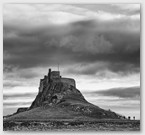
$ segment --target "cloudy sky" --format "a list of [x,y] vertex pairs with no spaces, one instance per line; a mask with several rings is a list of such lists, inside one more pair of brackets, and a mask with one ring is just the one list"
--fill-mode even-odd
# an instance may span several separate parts
[[3,31],[4,29],[3,38],[3,68],[4,72],[3,79],[3,95],[4,115],[10,114],[16,111],[18,107],[28,107],[34,99],[38,91],[39,81],[48,72],[48,68],[52,68],[52,70],[57,70],[57,64],[59,63],[62,76],[73,78],[76,80],[77,87],[83,94],[88,101],[105,109],[110,109],[122,115],[140,118],[140,4],[86,4],[39,4],[5,4],[3,7]]

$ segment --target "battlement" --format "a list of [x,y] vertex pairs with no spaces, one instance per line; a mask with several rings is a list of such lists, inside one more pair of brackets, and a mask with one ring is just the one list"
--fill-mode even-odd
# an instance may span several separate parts
[[76,87],[75,80],[70,78],[63,78],[60,76],[60,72],[58,71],[51,71],[51,69],[49,69],[48,75],[45,75],[43,79],[40,79],[39,92],[42,92],[44,88],[49,84],[47,83],[56,82],[61,82],[69,84],[68,85]]
[[61,78],[61,82],[66,83],[69,85],[76,87],[75,80],[70,78]]
[[60,77],[60,72],[58,71],[52,71],[50,75],[50,79],[59,79]]

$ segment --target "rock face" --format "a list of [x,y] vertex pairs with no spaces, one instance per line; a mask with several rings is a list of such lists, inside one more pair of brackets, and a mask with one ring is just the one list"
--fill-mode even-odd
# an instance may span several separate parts
[[88,102],[81,93],[76,87],[76,84],[74,79],[68,78],[62,78],[59,71],[51,71],[51,69],[49,69],[48,75],[45,75],[43,79],[40,80],[39,92],[35,99],[31,105],[28,109],[19,109],[17,113],[9,118],[10,119],[29,119],[27,120],[33,119],[37,120],[37,119],[41,120],[54,119],[82,119],[90,118],[103,119],[105,118],[110,119],[119,119],[122,117],[114,112],[105,110]]
[[60,75],[59,71],[53,71],[52,73],[50,68],[49,71],[48,76],[44,76],[44,77],[45,78],[40,80],[39,92],[29,109],[32,109],[37,107],[46,106],[53,106],[65,101],[67,99],[72,99],[81,101],[86,102],[87,102],[83,96],[77,88],[76,90],[75,80],[70,78],[62,78]]
[[16,113],[20,113],[28,110],[28,108],[24,107],[26,108],[18,108]]

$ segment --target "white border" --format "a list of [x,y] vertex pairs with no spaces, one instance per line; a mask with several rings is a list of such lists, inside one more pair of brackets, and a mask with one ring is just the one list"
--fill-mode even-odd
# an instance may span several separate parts
[[[0,135],[9,134],[23,134],[21,135],[30,134],[52,134],[59,134],[57,135],[64,134],[86,134],[107,134],[107,135],[110,134],[110,135],[115,134],[125,134],[129,135],[134,134],[144,134],[144,126],[145,128],[144,119],[144,104],[145,100],[143,96],[144,96],[144,83],[145,83],[143,78],[145,73],[143,71],[145,68],[144,64],[145,60],[144,61],[145,56],[144,49],[145,51],[144,42],[144,38],[143,40],[145,34],[144,29],[144,17],[145,9],[144,5],[145,1],[143,0],[104,0],[58,0],[60,1],[52,0],[0,0],[0,66],[1,64],[0,69],[0,106],[0,123]],[[119,3],[141,3],[141,40],[140,44],[141,52],[141,60],[140,58],[141,66],[141,115],[141,131],[139,132],[116,132],[118,131],[112,132],[90,132],[51,132],[3,132],[3,91],[2,93],[3,85],[3,4],[5,4],[6,3],[49,3],[54,3],[77,4],[85,4],[90,3],[90,4],[94,3],[98,4],[100,3],[104,4]]]

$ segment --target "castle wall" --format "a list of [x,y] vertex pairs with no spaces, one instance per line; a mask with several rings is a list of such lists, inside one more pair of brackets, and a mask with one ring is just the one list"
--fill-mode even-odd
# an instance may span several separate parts
[[54,81],[52,82],[60,82],[60,78],[56,78],[52,80]]
[[51,79],[55,79],[60,78],[60,72],[58,71],[52,71],[50,77]]
[[70,78],[61,78],[61,82],[66,83],[75,87],[76,87],[75,80]]
[[42,80],[40,80],[39,91],[40,92],[44,91],[43,90],[44,85],[43,87],[43,85],[44,81]]
[[50,72],[50,70],[47,77],[45,74],[44,79],[40,79],[39,92],[42,92],[45,86],[48,86],[46,85],[50,82],[48,81],[52,82],[50,81],[57,82],[61,82],[69,84],[67,85],[71,85],[75,87],[76,87],[75,80],[70,78],[61,78],[60,73],[59,71],[54,71]]
[[45,85],[47,85],[48,81],[48,80],[47,76],[44,76],[44,79],[40,79],[39,92],[42,92]]

